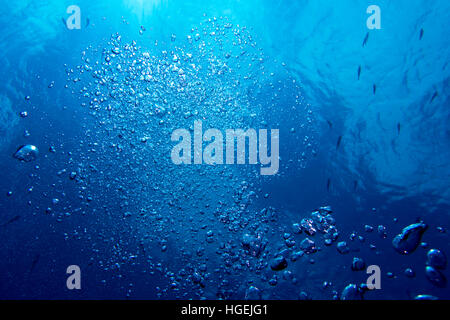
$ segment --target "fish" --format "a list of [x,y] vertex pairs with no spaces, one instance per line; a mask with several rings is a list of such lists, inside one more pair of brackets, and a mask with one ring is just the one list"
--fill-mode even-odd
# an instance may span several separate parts
[[339,149],[340,145],[341,145],[342,137],[343,136],[339,136],[337,142],[336,146],[336,150]]
[[399,123],[397,123],[397,127],[398,135],[400,135],[401,128],[401,124]]
[[361,71],[362,69],[360,65],[358,68],[358,80],[360,80]]
[[61,18],[63,23],[66,28],[67,26],[67,24],[65,19],[63,18]]
[[369,33],[368,31],[364,39],[362,46],[364,47],[367,43],[369,37]]
[[32,273],[36,266],[39,261],[40,257],[40,254],[37,254],[34,258],[31,265],[30,272],[31,273]]
[[327,183],[327,191],[331,190],[330,189],[331,184],[331,180],[332,179],[328,178]]
[[330,120],[327,120],[327,122],[329,126],[330,130],[331,128],[332,130],[333,124]]
[[90,19],[88,18],[86,18],[86,27],[85,25],[86,29],[88,27],[90,23]]
[[354,187],[353,189],[355,192],[358,186],[358,181],[356,180],[354,180]]
[[430,104],[433,102],[438,95],[438,94],[437,90],[433,95],[430,101]]
[[373,84],[373,93],[375,96],[377,88],[376,84]]
[[422,40],[424,33],[423,27],[422,29],[421,27],[419,38],[419,40]]
[[14,222],[18,221],[21,217],[22,216],[18,215],[12,218],[2,225],[2,226],[6,226]]

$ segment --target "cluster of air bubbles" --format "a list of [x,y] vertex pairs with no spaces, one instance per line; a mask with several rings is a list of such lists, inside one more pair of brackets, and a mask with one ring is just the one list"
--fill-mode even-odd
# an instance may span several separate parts
[[[269,297],[272,289],[287,281],[298,289],[301,281],[296,269],[304,259],[307,267],[314,268],[324,252],[349,261],[343,267],[357,275],[364,273],[370,259],[353,247],[375,236],[380,241],[391,238],[384,224],[363,225],[364,236],[353,230],[345,240],[339,233],[331,207],[325,206],[288,222],[280,218],[280,209],[263,205],[272,199],[271,193],[262,190],[258,168],[250,166],[177,166],[170,161],[171,132],[182,127],[192,134],[194,120],[202,120],[205,127],[222,129],[239,128],[270,128],[272,118],[285,104],[292,105],[293,112],[288,114],[294,124],[288,126],[289,138],[304,147],[313,151],[314,138],[309,129],[313,116],[309,106],[303,103],[299,84],[281,65],[265,55],[248,29],[221,18],[210,18],[184,36],[172,34],[165,39],[142,41],[127,39],[119,33],[112,34],[107,44],[97,48],[90,45],[81,55],[81,63],[73,68],[66,66],[67,86],[90,118],[85,127],[77,152],[67,152],[67,166],[57,169],[57,178],[79,188],[78,198],[82,204],[77,208],[64,207],[65,194],[50,195],[42,210],[59,221],[78,212],[85,214],[89,207],[99,217],[101,212],[130,229],[139,248],[135,250],[124,241],[111,237],[113,256],[95,261],[104,270],[121,273],[125,264],[133,264],[142,257],[147,262],[148,274],[162,273],[168,285],[156,288],[158,296],[173,294],[179,298],[192,297],[202,299],[211,291],[220,299],[236,298],[238,291],[244,299],[254,300]],[[443,251],[428,248],[421,240],[428,227],[423,221],[406,227],[392,239],[393,254],[409,255],[421,246],[428,249],[424,275],[436,288],[445,288],[447,259]],[[334,299],[362,299],[368,289],[365,284],[346,283],[336,292],[334,280],[320,278],[318,289],[332,293]],[[13,156],[22,163],[36,160],[39,154],[37,146],[28,143],[17,149]],[[117,201],[118,210],[108,210],[108,203],[101,207],[93,206],[105,194]],[[48,157],[64,153],[57,143],[48,146]],[[404,277],[415,278],[420,274],[405,266],[401,271]],[[18,115],[26,122],[35,115],[24,108]],[[296,293],[300,299],[312,299],[303,288]],[[81,237],[81,230],[64,235],[67,239]],[[416,299],[435,299],[434,295],[417,295]],[[126,287],[127,297],[132,293],[133,283]],[[147,28],[141,26],[138,33],[143,36]],[[52,81],[44,84],[52,89],[56,83]],[[395,279],[395,273],[387,272],[387,277]],[[245,279],[244,288],[238,280]],[[281,161],[282,166],[293,162]],[[13,197],[13,192],[9,191],[6,196]]]
[[[336,223],[334,218],[332,215],[332,209],[328,206],[319,208],[318,210],[312,212],[310,218],[304,218],[298,223],[293,224],[293,228],[295,233],[300,233],[302,232],[309,236],[313,236],[317,233],[321,234],[324,241],[325,245],[329,246],[338,239],[339,233],[335,225]],[[314,251],[314,246],[311,246],[309,239],[304,239],[305,246],[310,247],[309,251]]]

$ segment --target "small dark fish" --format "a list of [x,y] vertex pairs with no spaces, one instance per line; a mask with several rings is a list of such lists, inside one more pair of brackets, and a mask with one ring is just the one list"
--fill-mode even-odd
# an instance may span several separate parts
[[368,31],[364,39],[362,46],[364,47],[367,43],[369,37],[369,33]]
[[419,40],[422,40],[424,33],[423,27],[420,31]]
[[330,130],[331,128],[332,130],[333,124],[330,120],[327,120],[327,122],[329,126]]
[[14,222],[18,221],[18,220],[22,217],[18,215],[12,218],[2,225],[2,226],[6,226]]
[[356,180],[354,180],[354,187],[353,189],[355,192],[358,186],[358,181]]
[[397,127],[398,135],[400,135],[401,128],[401,124],[399,123],[398,122]]
[[358,80],[360,80],[361,71],[362,69],[360,65],[358,68]]
[[327,183],[327,191],[331,190],[330,189],[331,184],[331,180],[332,179],[328,178]]
[[39,261],[40,257],[40,254],[37,254],[34,258],[32,262],[31,268],[30,269],[30,273],[32,273],[36,266]]
[[432,103],[438,95],[438,94],[437,90],[433,95],[430,101],[430,103]]
[[375,96],[377,88],[376,84],[373,84],[373,93]]
[[61,18],[63,23],[65,27],[67,27],[66,20],[63,18]]
[[90,23],[90,19],[88,18],[86,18],[86,29],[88,27]]
[[339,149],[340,145],[341,145],[342,137],[343,136],[339,136],[338,141],[337,139],[336,150]]

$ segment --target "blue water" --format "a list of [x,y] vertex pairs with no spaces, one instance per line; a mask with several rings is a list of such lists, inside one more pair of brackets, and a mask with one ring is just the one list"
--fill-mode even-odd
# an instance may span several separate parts
[[[42,1],[2,1],[0,8],[0,209],[0,299],[278,299],[339,299],[347,285],[367,283],[366,266],[377,265],[381,271],[381,290],[361,290],[364,299],[411,299],[422,293],[449,300],[450,292],[444,280],[438,286],[426,276],[427,252],[433,248],[450,255],[449,235],[450,207],[450,168],[449,35],[450,2],[446,0],[424,1],[376,1],[381,10],[381,29],[368,30],[366,9],[373,1],[353,0],[338,1],[172,0]],[[201,120],[205,129],[280,129],[278,174],[262,177],[258,165],[176,165],[171,161],[172,131],[192,128],[195,120]],[[325,243],[326,232],[296,234],[296,225],[321,206],[330,206],[338,235],[331,243]],[[391,240],[407,226],[422,220],[428,227],[413,251],[404,255],[395,250]],[[73,3],[81,8],[81,29],[68,30],[66,8]],[[81,271],[81,290],[68,290],[66,268],[77,264]],[[22,145],[35,145],[40,153],[29,162],[12,157]],[[305,237],[314,241],[319,250],[309,254],[300,247]],[[356,272],[351,269],[353,257],[364,259],[365,269]],[[282,271],[271,268],[276,257],[284,257],[287,265]],[[339,253],[337,243],[346,241],[349,253]],[[450,276],[448,269],[438,269],[442,279]],[[404,272],[409,267],[415,273],[411,278]]]

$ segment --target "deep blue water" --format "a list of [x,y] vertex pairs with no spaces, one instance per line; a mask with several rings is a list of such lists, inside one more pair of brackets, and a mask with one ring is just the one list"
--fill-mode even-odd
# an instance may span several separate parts
[[[303,0],[290,1],[242,0],[215,1],[173,0],[47,1],[2,1],[0,8],[0,243],[0,299],[274,299],[343,299],[346,285],[367,283],[366,266],[377,265],[381,270],[381,290],[361,290],[364,299],[411,299],[422,293],[449,300],[448,268],[436,268],[442,281],[432,283],[426,273],[427,254],[431,248],[450,255],[449,235],[450,207],[450,168],[449,35],[450,2],[446,0],[423,1]],[[205,129],[279,129],[279,169],[277,175],[261,176],[259,165],[175,165],[171,159],[173,130],[193,128],[195,120],[201,120]],[[392,241],[405,227],[421,221],[428,227],[409,254],[397,253]],[[298,233],[296,225],[322,206],[331,206],[333,220],[328,231],[315,221],[316,234]],[[68,30],[66,8],[73,3],[81,8],[81,30]],[[374,3],[381,8],[381,29],[368,30],[366,8]],[[81,271],[81,290],[68,290],[66,268],[77,264]],[[35,145],[40,153],[31,161],[22,161],[13,156],[22,145]],[[301,244],[306,237],[314,241],[317,252],[308,252]],[[360,258],[366,263],[362,271],[352,271],[353,258]],[[277,257],[287,262],[281,271],[272,268]],[[346,241],[348,253],[338,252],[338,243]],[[414,276],[404,273],[410,267]]]

